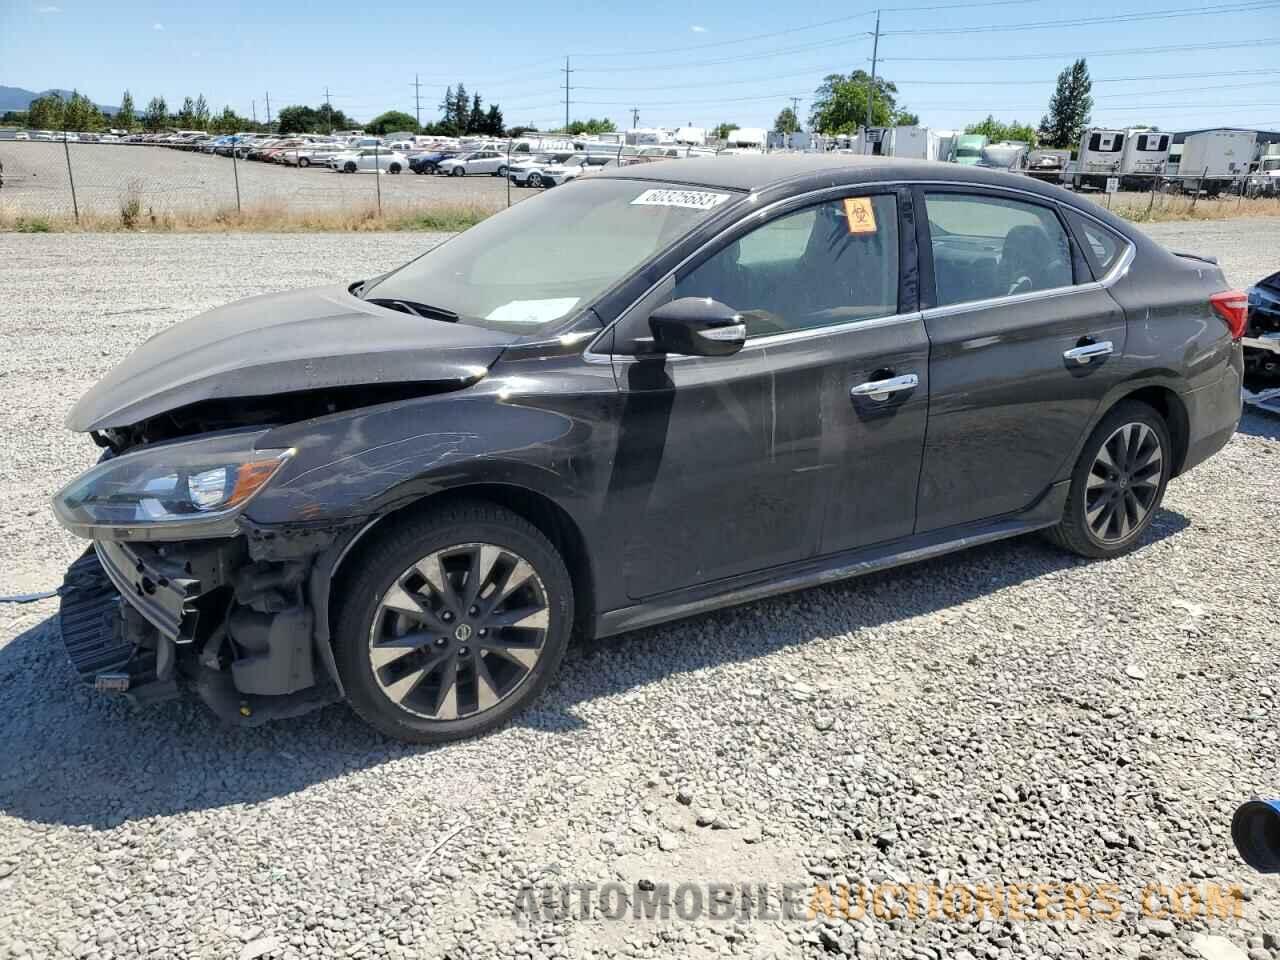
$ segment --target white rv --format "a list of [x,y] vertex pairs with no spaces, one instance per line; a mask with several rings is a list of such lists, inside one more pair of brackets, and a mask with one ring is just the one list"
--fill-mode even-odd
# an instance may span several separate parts
[[1203,191],[1210,196],[1215,196],[1248,173],[1256,157],[1256,134],[1251,131],[1219,129],[1189,135],[1184,140],[1179,169],[1180,177],[1177,185],[1185,192]]
[[1120,184],[1123,189],[1150,189],[1167,169],[1171,138],[1169,134],[1143,129],[1136,129],[1128,131],[1122,154],[1120,170]]
[[1089,187],[1104,189],[1108,178],[1119,176],[1126,142],[1126,130],[1091,128],[1084,131],[1080,141],[1072,184],[1074,188]]

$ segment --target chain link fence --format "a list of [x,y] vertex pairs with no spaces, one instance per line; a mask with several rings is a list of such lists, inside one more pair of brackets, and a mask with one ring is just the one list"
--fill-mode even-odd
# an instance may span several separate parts
[[[493,212],[557,182],[549,177],[507,179],[532,154],[505,143],[506,153],[470,176],[440,176],[409,162],[409,157],[381,146],[364,147],[331,168],[336,149],[298,142],[266,154],[248,144],[219,154],[152,144],[33,140],[0,140],[3,180],[0,190],[0,217],[11,223],[21,219],[70,218],[89,225],[110,222],[129,227],[241,215],[313,218],[323,223],[334,219],[466,211],[473,216]],[[1224,213],[1223,204],[1234,203],[1239,209],[1257,199],[1276,199],[1280,178],[1252,172],[1213,177],[1208,170],[1119,180],[1109,185],[1105,176],[1068,171],[1040,178],[1071,187],[1098,203],[1135,220]],[[687,147],[635,147],[594,143],[576,156],[586,170],[609,163],[621,164],[711,153]],[[1214,205],[1197,214],[1198,204]]]

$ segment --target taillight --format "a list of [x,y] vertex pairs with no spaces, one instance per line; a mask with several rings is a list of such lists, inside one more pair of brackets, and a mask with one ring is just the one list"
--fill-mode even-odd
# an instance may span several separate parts
[[1230,290],[1215,294],[1210,297],[1210,303],[1214,310],[1224,321],[1227,325],[1233,340],[1238,340],[1243,337],[1247,327],[1248,301],[1245,292],[1238,290]]

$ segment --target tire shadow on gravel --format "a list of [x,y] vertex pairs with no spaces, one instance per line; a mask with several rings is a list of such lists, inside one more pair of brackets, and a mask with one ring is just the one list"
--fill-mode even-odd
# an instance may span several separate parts
[[[7,708],[0,720],[0,811],[25,820],[109,829],[131,820],[269,800],[363,769],[437,750],[451,750],[482,765],[484,752],[457,746],[419,747],[383,739],[340,703],[300,717],[244,729],[224,725],[194,697],[136,709],[123,699],[100,694],[81,682],[67,660],[55,622],[51,617],[0,647],[0,683]],[[1047,574],[1092,562],[1056,550],[1034,535],[976,547],[964,552],[578,646],[567,655],[558,681],[510,728],[490,736],[594,735],[574,707],[597,698],[615,696],[670,676],[763,657],[828,635],[852,633],[933,612]],[[1137,552],[1190,526],[1185,516],[1162,508]]]

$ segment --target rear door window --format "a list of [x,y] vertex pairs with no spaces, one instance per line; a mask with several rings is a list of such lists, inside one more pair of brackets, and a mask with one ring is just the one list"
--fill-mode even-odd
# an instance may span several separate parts
[[1073,285],[1070,245],[1065,228],[1052,209],[1040,205],[990,195],[925,192],[926,208],[930,232],[937,306],[943,306],[1035,292]]

